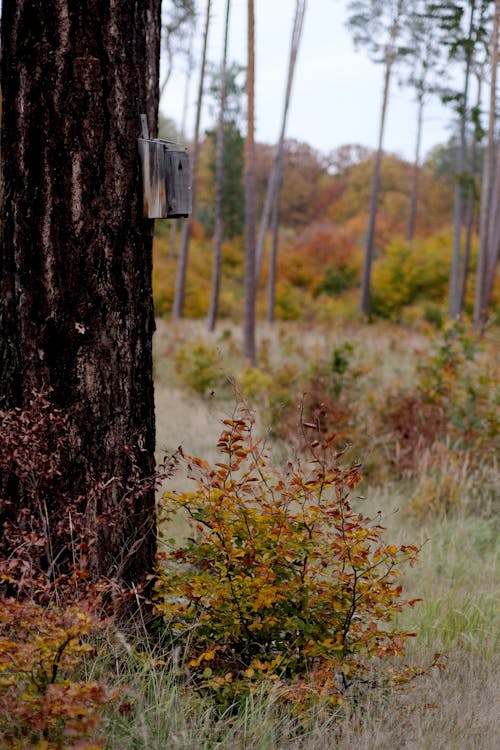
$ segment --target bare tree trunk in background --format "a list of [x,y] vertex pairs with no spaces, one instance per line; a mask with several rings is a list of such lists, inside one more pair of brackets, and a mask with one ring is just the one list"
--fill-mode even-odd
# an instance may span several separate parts
[[[186,141],[186,130],[187,116],[189,105],[189,93],[191,89],[191,80],[193,76],[194,64],[193,45],[196,25],[194,22],[189,28],[189,38],[186,57],[187,61],[186,76],[186,83],[184,89],[184,99],[182,105],[181,136]],[[182,223],[183,219],[170,219],[170,229],[168,235],[168,258],[175,258],[177,254],[176,251],[178,230]]]
[[495,5],[494,22],[491,43],[491,76],[489,116],[486,151],[484,157],[480,211],[479,242],[479,250],[477,264],[474,309],[474,327],[479,330],[485,321],[487,305],[486,294],[489,250],[491,237],[494,233],[490,227],[493,216],[492,189],[493,176],[495,169],[495,134],[496,112],[496,95],[498,60],[498,49],[500,18],[500,0],[496,0]]
[[[463,180],[466,167],[466,149],[467,145],[466,138],[467,110],[470,74],[472,59],[472,51],[467,51],[460,120],[460,138],[457,156],[455,186],[453,243],[449,293],[449,313],[451,320],[459,317],[462,311],[460,302],[461,298],[460,282],[461,274],[461,246],[462,224],[464,201],[464,191]],[[475,3],[472,3],[469,30],[469,40],[472,35],[474,21]]]
[[410,198],[410,204],[407,239],[411,245],[414,239],[416,224],[420,170],[421,147],[423,123],[424,101],[424,90],[418,91],[417,124],[417,132],[414,163],[412,167]]
[[[470,182],[468,188],[465,218],[465,237],[464,256],[460,284],[460,310],[464,310],[466,295],[468,278],[470,269],[470,260],[476,197],[475,179],[477,170],[477,148],[478,142],[477,129],[475,127],[471,145],[470,162]],[[482,87],[484,72],[484,65],[477,71],[477,94],[476,109],[479,113],[481,104],[482,92]]]
[[279,237],[279,210],[280,204],[279,197],[281,186],[281,178],[280,182],[277,186],[271,221],[271,247],[269,265],[267,296],[267,322],[273,325],[275,318],[275,307],[277,264]]
[[399,24],[403,6],[403,0],[399,0],[391,28],[385,54],[385,71],[381,113],[380,118],[377,150],[375,156],[370,196],[369,217],[361,289],[360,311],[364,315],[369,315],[370,311],[371,277],[371,271],[375,248],[374,244],[379,192],[380,188],[380,175],[383,151],[382,149],[392,70],[396,55],[396,42],[399,32]]
[[[196,117],[191,167],[192,171],[192,204],[194,213],[196,205],[197,167],[200,143],[200,125],[204,88],[206,65],[208,37],[210,22],[211,0],[207,0],[204,32],[202,57],[198,93]],[[179,320],[183,315],[185,295],[185,290],[190,238],[192,223],[192,215],[183,221],[182,227],[173,308],[172,313],[174,320]]]
[[255,29],[254,0],[248,0],[247,6],[248,10],[247,51],[248,56],[246,88],[247,96],[247,130],[245,144],[244,162],[245,202],[245,251],[244,274],[244,308],[243,331],[243,356],[254,366],[256,362],[255,325],[256,309],[256,275],[255,271],[256,229],[256,178],[255,155],[254,126],[255,72]]
[[[192,75],[194,68],[194,64],[193,45],[195,33],[195,24],[193,23],[190,27],[189,39],[187,49],[187,58],[186,79],[185,83],[181,124],[180,131],[182,138],[186,141],[187,123],[187,116],[189,104],[189,99]],[[172,258],[176,257],[176,250],[178,231],[181,220],[172,218],[170,228],[168,242],[168,257]]]
[[213,241],[213,264],[211,296],[208,317],[208,329],[212,332],[215,328],[218,309],[222,263],[222,246],[224,229],[222,212],[223,206],[224,172],[224,140],[227,76],[227,56],[230,10],[231,0],[226,0],[226,6],[225,25],[222,63],[221,70],[220,108],[217,135],[215,177],[215,221]]
[[[66,503],[73,498],[86,522],[89,566],[92,576],[119,580],[121,584],[142,586],[153,567],[156,545],[155,497],[152,485],[137,497],[126,495],[129,482],[151,478],[154,472],[154,405],[152,371],[152,340],[154,321],[151,285],[152,221],[143,219],[137,140],[140,133],[138,114],[146,111],[152,133],[157,123],[160,0],[131,0],[126,3],[106,3],[90,0],[70,4],[65,0],[4,0],[2,12],[2,91],[5,102],[1,126],[3,199],[0,283],[0,409],[29,409],[34,392],[41,391],[69,420],[68,442],[56,491],[47,496],[47,520],[56,512],[65,516]],[[23,514],[34,524],[38,510],[27,506],[28,494],[5,474],[0,477],[0,544],[7,544],[1,531]],[[57,531],[64,544],[53,551],[57,571],[66,572],[71,561],[61,553],[71,541],[71,517]]]
[[376,151],[372,177],[372,181],[370,195],[369,218],[362,277],[360,311],[365,315],[369,315],[370,311],[371,281],[371,270],[374,254],[374,243],[379,190],[380,190],[380,175],[383,151],[382,149],[389,90],[391,71],[392,64],[387,64],[384,79],[384,85],[382,107],[379,128],[378,146]]
[[494,284],[496,271],[500,255],[500,218],[498,214],[497,208],[500,204],[500,141],[497,148],[497,155],[495,173],[495,186],[492,201],[492,217],[494,221],[494,230],[490,237],[483,294],[483,307],[485,316],[491,297]]
[[262,215],[256,253],[256,268],[257,284],[261,274],[266,234],[271,213],[274,209],[278,187],[282,185],[284,142],[292,87],[306,6],[306,0],[297,0],[291,40],[290,53],[284,105],[280,135],[271,168]]

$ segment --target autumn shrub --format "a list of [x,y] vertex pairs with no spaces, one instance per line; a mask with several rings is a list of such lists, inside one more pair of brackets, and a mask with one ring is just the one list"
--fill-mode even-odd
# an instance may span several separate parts
[[329,437],[319,435],[312,440],[310,460],[287,464],[282,470],[270,466],[264,443],[253,438],[253,419],[245,411],[225,422],[218,446],[223,459],[212,466],[200,458],[184,457],[194,487],[192,492],[166,492],[161,505],[166,520],[181,509],[192,519],[192,534],[183,542],[163,538],[162,565],[156,586],[156,606],[169,639],[186,654],[186,663],[194,689],[211,694],[225,706],[262,687],[301,705],[323,700],[334,706],[342,702],[350,687],[361,684],[376,662],[404,651],[405,638],[413,634],[400,629],[392,620],[409,602],[403,600],[399,566],[414,563],[419,549],[414,545],[398,546],[384,541],[384,527],[353,510],[349,496],[361,480],[360,465],[343,467]]
[[256,367],[247,367],[238,375],[237,382],[238,387],[242,395],[254,403],[261,401],[269,391],[272,386],[273,378],[271,374]]
[[305,307],[304,302],[307,296],[301,288],[294,285],[286,280],[279,280],[276,286],[275,299],[275,314],[278,319],[283,320],[298,320],[303,316]]
[[255,409],[258,409],[261,419],[269,428],[274,438],[282,438],[286,436],[290,427],[295,433],[299,417],[298,410],[301,396],[297,396],[297,390],[300,386],[301,380],[301,371],[297,364],[291,361],[274,367],[265,354],[261,367],[246,368],[237,376],[236,383],[239,394]]
[[387,393],[378,412],[379,429],[384,435],[384,447],[396,478],[413,478],[418,483],[411,505],[417,515],[447,512],[471,505],[466,497],[475,498],[482,483],[478,466],[493,467],[498,453],[500,392],[495,358],[479,340],[462,323],[454,322],[446,325],[433,342],[429,351],[422,354],[415,368],[416,379],[413,386]]
[[467,448],[475,447],[490,453],[498,446],[500,393],[497,368],[494,358],[487,356],[481,343],[467,328],[463,322],[456,322],[446,325],[440,337],[436,339],[429,356],[418,368],[418,391],[422,401],[443,412],[447,421],[447,435],[460,446]]
[[300,450],[307,449],[307,441],[299,428],[301,423],[313,424],[316,430],[322,434],[333,434],[337,449],[344,448],[355,440],[359,443],[359,438],[355,434],[358,421],[360,382],[364,370],[355,361],[355,345],[348,340],[338,345],[334,345],[329,353],[305,362],[303,367],[297,375],[294,383],[289,384],[289,403],[287,408],[277,413],[270,411],[274,434]]
[[449,238],[443,234],[432,238],[418,240],[412,245],[401,239],[393,240],[388,246],[383,256],[375,261],[373,268],[372,287],[372,308],[374,313],[383,317],[399,320],[404,307],[413,303],[419,299],[424,299],[431,302],[440,302],[445,296],[448,288],[451,248]]
[[357,280],[357,274],[355,269],[343,265],[339,267],[327,267],[322,281],[317,289],[318,294],[324,293],[329,296],[335,296],[352,287]]
[[223,371],[220,353],[215,345],[198,340],[183,342],[176,350],[174,356],[176,374],[181,383],[196,393],[202,396],[208,395],[213,389],[222,387],[228,383]]
[[118,700],[117,694],[102,681],[84,679],[83,668],[86,659],[96,654],[90,637],[101,626],[88,607],[67,604],[62,607],[41,605],[32,600],[17,601],[2,596],[0,603],[0,740],[2,748],[38,748],[46,750],[97,750],[105,747],[105,740],[98,730],[104,709]]
[[[68,455],[72,413],[53,406],[50,391],[34,392],[25,407],[0,411],[0,694],[0,748],[16,750],[96,750],[106,745],[100,723],[106,708],[114,705],[118,694],[109,688],[107,679],[89,678],[86,672],[87,663],[100,654],[95,644],[115,622],[128,622],[144,603],[145,595],[141,581],[130,587],[110,567],[105,575],[98,577],[94,551],[99,547],[98,535],[122,520],[116,516],[165,478],[159,468],[154,476],[144,477],[126,448],[125,453],[130,459],[130,472],[126,479],[114,476],[119,510],[102,508],[101,497],[109,481],[97,478],[85,495],[72,496],[65,484],[65,472],[72,468]],[[141,607],[142,623],[147,620],[147,607]],[[101,508],[98,516],[88,508]]]
[[389,459],[400,475],[413,474],[420,470],[421,458],[425,451],[430,449],[443,433],[446,423],[446,417],[440,406],[423,401],[418,394],[407,393],[401,395],[391,404],[387,406],[382,417],[386,426],[389,442],[393,444],[389,455]]

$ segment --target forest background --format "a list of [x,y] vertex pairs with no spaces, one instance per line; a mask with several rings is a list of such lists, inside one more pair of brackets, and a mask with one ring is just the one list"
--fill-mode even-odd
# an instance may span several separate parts
[[[351,2],[346,13],[357,46],[365,49],[384,75],[385,86],[379,112],[368,115],[373,124],[379,119],[379,147],[375,152],[360,144],[347,144],[325,154],[296,139],[281,145],[256,145],[256,181],[258,213],[262,218],[257,257],[263,254],[262,227],[268,220],[266,200],[273,159],[282,147],[284,170],[279,216],[282,238],[274,304],[277,317],[286,319],[332,315],[356,307],[354,290],[360,282],[371,287],[371,268],[362,268],[376,253],[371,305],[364,290],[363,310],[395,319],[440,318],[448,305],[453,318],[463,309],[473,316],[476,285],[468,276],[477,262],[480,228],[480,199],[485,169],[487,180],[492,180],[492,133],[488,136],[487,109],[495,105],[487,88],[495,85],[487,71],[493,28],[488,3],[453,17],[453,5],[441,4],[430,11],[423,3],[373,5]],[[244,208],[243,167],[243,68],[226,60],[229,94],[228,111],[224,115],[227,132],[223,208],[226,225],[226,243],[220,310],[222,317],[239,316],[242,309],[242,248],[235,238],[242,235]],[[201,241],[212,238],[215,218],[216,129],[220,112],[221,64],[215,64],[203,85],[205,100],[199,102],[201,119],[205,107],[212,114],[213,126],[200,141],[196,170],[199,186],[194,216],[196,238],[188,285],[185,314],[200,318],[209,308],[210,248]],[[381,158],[388,113],[397,84],[396,108],[402,89],[415,100],[413,159],[409,161],[390,153]],[[174,230],[161,227],[156,246],[155,292],[158,313],[168,313],[174,303],[173,278]],[[422,139],[427,111],[439,102],[442,118],[447,104],[452,138],[422,156]],[[168,100],[169,78],[182,63],[182,48],[167,58],[164,86]],[[193,72],[189,46],[186,50],[184,119]],[[289,67],[282,126],[286,123],[295,68]],[[177,139],[186,128],[166,118],[162,131]],[[485,312],[476,299],[476,325]],[[491,257],[488,284],[496,262]],[[265,288],[267,267],[259,282]],[[190,23],[186,15],[180,27]],[[273,316],[268,299],[268,318]],[[341,117],[350,118],[344,107]],[[497,298],[491,287],[487,295]],[[261,314],[266,303],[259,301]]]

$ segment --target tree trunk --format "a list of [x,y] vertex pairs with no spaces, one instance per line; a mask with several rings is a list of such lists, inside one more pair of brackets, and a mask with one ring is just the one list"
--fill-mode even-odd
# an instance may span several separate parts
[[[454,224],[452,258],[452,264],[450,277],[449,300],[449,313],[451,320],[459,317],[462,311],[460,302],[461,298],[460,289],[461,267],[461,242],[464,199],[464,188],[463,183],[466,166],[466,136],[467,110],[470,74],[472,59],[472,52],[469,46],[466,57],[466,64],[460,116],[460,139],[457,156],[454,207]],[[475,3],[472,3],[468,39],[471,40],[473,31]]]
[[[182,114],[180,133],[183,139],[186,140],[187,124],[187,118],[189,102],[192,75],[194,68],[193,43],[195,34],[195,22],[190,27],[186,59],[187,57],[186,77],[184,91]],[[178,219],[172,219],[169,233],[168,244],[168,257],[172,259],[177,257],[177,243],[179,226],[182,230],[182,220]]]
[[218,310],[222,262],[222,244],[224,231],[223,220],[224,162],[224,139],[227,75],[227,56],[229,25],[230,7],[231,0],[227,0],[226,5],[225,26],[222,63],[221,69],[220,107],[217,134],[215,176],[215,220],[213,242],[213,264],[211,297],[208,316],[208,329],[212,332],[215,328]]
[[500,219],[497,211],[497,207],[500,203],[500,141],[497,146],[497,152],[495,170],[495,178],[491,206],[491,225],[484,281],[483,296],[483,323],[485,320],[487,310],[493,289],[496,270],[500,254]]
[[[206,66],[208,37],[210,22],[211,0],[207,0],[204,32],[202,57],[198,92],[196,118],[192,157],[192,205],[194,213],[196,205],[197,170],[200,142],[199,142],[201,114],[203,98]],[[183,221],[182,227],[174,298],[172,314],[174,319],[178,320],[183,317],[185,290],[190,238],[192,223],[192,215]]]
[[267,322],[273,325],[275,318],[275,296],[276,282],[277,262],[279,238],[279,220],[280,196],[281,184],[278,184],[276,191],[271,222],[271,248],[269,264],[268,286],[267,293]]
[[362,278],[360,308],[361,313],[367,316],[370,312],[371,272],[375,249],[374,244],[379,191],[380,187],[380,172],[381,168],[383,140],[391,77],[393,65],[396,57],[396,42],[399,32],[399,24],[404,4],[403,0],[399,0],[391,26],[385,56],[385,68],[382,104],[379,127],[378,143],[375,158],[370,196],[369,218]]
[[479,248],[477,264],[474,309],[474,325],[477,330],[483,325],[486,312],[485,295],[490,239],[491,239],[490,220],[492,216],[492,180],[494,172],[495,152],[496,95],[498,59],[498,41],[500,21],[500,0],[496,0],[495,7],[493,31],[491,41],[491,78],[489,116],[486,151],[484,157],[483,173],[481,193],[479,237]]
[[254,0],[248,0],[248,14],[247,51],[248,55],[246,88],[247,98],[247,130],[245,142],[245,174],[244,178],[245,186],[245,251],[244,274],[244,309],[243,332],[243,356],[254,366],[256,362],[255,327],[256,305],[256,275],[255,271],[256,229],[256,178],[254,128],[255,67],[255,53],[254,30],[255,23],[254,10]]
[[[66,0],[4,0],[2,14],[2,87],[5,104],[1,128],[4,194],[1,242],[0,361],[0,408],[28,410],[34,393],[41,392],[69,419],[66,452],[59,457],[62,476],[57,479],[58,492],[46,496],[48,522],[56,511],[63,519],[58,530],[62,545],[71,543],[71,519],[63,512],[70,497],[75,501],[86,523],[89,566],[92,576],[118,580],[121,584],[142,585],[153,566],[156,541],[154,487],[147,481],[154,473],[154,411],[152,365],[153,308],[151,286],[152,221],[143,219],[138,153],[139,112],[147,112],[151,132],[157,123],[160,0],[131,0],[127,3],[105,3],[89,0],[69,4]],[[33,523],[36,509],[30,507],[26,492],[4,471],[0,479],[0,528],[21,516]],[[56,548],[51,561],[69,562]],[[43,469],[34,453],[34,476]]]
[[417,99],[418,99],[417,118],[417,133],[415,149],[415,157],[412,169],[409,218],[407,238],[409,243],[413,243],[415,232],[419,182],[422,132],[424,104],[424,91],[419,89]]
[[371,270],[374,254],[374,247],[376,220],[380,182],[380,176],[382,157],[383,152],[382,148],[388,99],[391,70],[391,64],[387,63],[385,72],[382,106],[379,128],[378,146],[375,156],[370,196],[369,219],[367,235],[362,280],[360,309],[363,315],[369,315],[370,311],[371,275]]
[[256,268],[257,284],[260,277],[264,252],[265,239],[271,213],[276,203],[276,194],[278,187],[282,185],[283,160],[284,143],[292,86],[306,6],[306,0],[297,0],[291,43],[286,90],[280,135],[271,168],[261,220],[256,253]]
[[[471,248],[475,209],[476,197],[476,191],[475,180],[477,169],[477,154],[478,136],[477,129],[475,127],[471,145],[470,162],[470,181],[468,187],[465,217],[465,238],[464,255],[460,285],[460,310],[464,310],[470,265]],[[482,98],[483,67],[482,65],[477,74],[477,92],[476,111],[479,112]]]

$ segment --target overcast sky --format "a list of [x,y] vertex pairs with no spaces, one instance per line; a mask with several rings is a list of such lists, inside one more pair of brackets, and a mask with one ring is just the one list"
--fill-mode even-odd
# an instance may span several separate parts
[[[327,152],[343,144],[356,143],[371,147],[376,146],[383,79],[383,67],[370,62],[364,50],[355,51],[346,25],[346,0],[308,0],[288,119],[287,136],[306,142],[321,151]],[[255,0],[256,40],[256,137],[259,142],[274,143],[279,135],[295,0]],[[415,105],[411,91],[400,88],[394,79],[383,148],[412,159],[416,130]],[[247,0],[233,0],[230,23],[229,59],[246,64]],[[448,139],[450,115],[436,99],[427,106],[423,136],[423,152]],[[181,60],[169,83],[162,101],[162,112],[181,123],[186,79],[181,69],[186,64]],[[218,64],[222,54],[222,36],[226,0],[212,0],[213,11],[209,42],[208,60]],[[192,79],[189,101],[188,134],[192,134],[199,75],[197,68]],[[197,39],[201,37],[203,19],[199,18]],[[207,112],[201,124],[206,127],[211,123]],[[204,14],[205,0],[199,0],[198,7]]]

